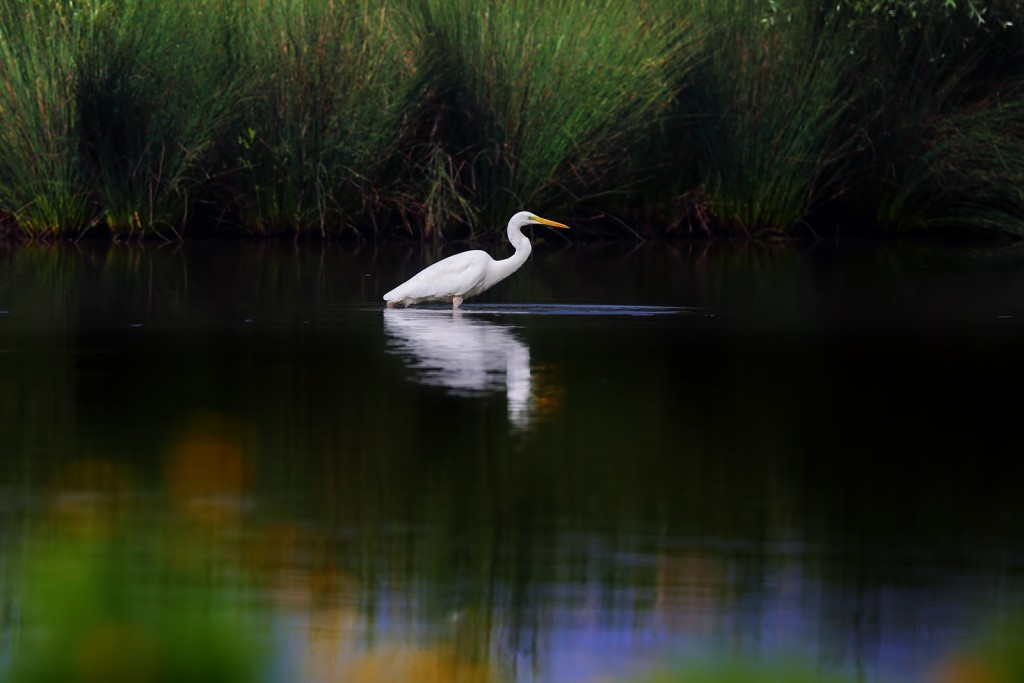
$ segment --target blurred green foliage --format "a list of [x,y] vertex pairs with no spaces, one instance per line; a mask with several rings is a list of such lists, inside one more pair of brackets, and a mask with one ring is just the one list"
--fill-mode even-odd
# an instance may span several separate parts
[[14,683],[181,683],[246,683],[262,680],[266,663],[250,635],[251,630],[234,611],[219,603],[216,594],[183,572],[172,578],[176,568],[169,558],[147,557],[146,536],[133,534],[130,541],[68,540],[30,550],[24,568],[20,597],[20,634],[7,679]]

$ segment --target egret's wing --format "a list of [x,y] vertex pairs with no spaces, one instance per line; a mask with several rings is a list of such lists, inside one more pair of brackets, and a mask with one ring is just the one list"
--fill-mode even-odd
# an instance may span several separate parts
[[486,262],[491,259],[484,251],[470,251],[454,255],[431,265],[384,296],[389,300],[442,298],[465,295],[481,285],[486,277]]

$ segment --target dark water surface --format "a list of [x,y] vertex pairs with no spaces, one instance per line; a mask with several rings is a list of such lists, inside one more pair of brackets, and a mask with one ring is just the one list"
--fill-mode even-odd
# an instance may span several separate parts
[[204,610],[216,604],[259,633],[264,681],[475,680],[562,682],[635,679],[655,667],[724,656],[760,660],[798,654],[825,678],[837,673],[866,681],[928,681],[998,621],[1018,612],[1024,586],[1024,467],[1021,432],[1024,396],[1024,250],[905,244],[729,245],[539,248],[521,272],[454,314],[444,306],[384,311],[379,295],[439,255],[408,248],[195,243],[183,247],[27,246],[0,251],[0,664],[15,660],[33,628],[30,586],[37,563],[67,567],[111,544],[129,548],[118,561],[132,579],[163,592],[186,586]]

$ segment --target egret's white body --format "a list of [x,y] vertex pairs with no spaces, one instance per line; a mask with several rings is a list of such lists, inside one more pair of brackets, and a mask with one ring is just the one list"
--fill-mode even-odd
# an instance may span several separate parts
[[408,306],[420,303],[436,301],[451,302],[454,309],[460,308],[463,300],[481,293],[511,275],[524,264],[533,250],[529,240],[522,232],[522,228],[535,223],[568,229],[566,225],[545,219],[524,211],[516,214],[510,219],[507,230],[508,238],[515,249],[514,254],[506,259],[496,260],[482,250],[473,250],[451,256],[429,266],[404,283],[386,293],[383,297],[389,307],[400,305]]

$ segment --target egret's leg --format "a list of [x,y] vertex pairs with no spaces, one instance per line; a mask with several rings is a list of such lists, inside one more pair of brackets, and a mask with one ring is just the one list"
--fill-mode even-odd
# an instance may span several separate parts
[[463,297],[459,296],[456,296],[452,298],[453,309],[459,309],[463,301]]
[[386,307],[389,308],[393,308],[396,306],[397,302],[393,301],[390,301],[386,303]]

